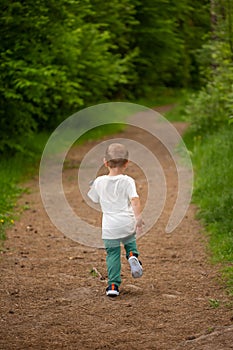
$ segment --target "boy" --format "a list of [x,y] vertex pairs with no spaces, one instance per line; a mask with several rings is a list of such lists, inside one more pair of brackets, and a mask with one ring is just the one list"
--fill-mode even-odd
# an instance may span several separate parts
[[108,286],[106,290],[106,295],[112,297],[119,295],[119,287],[121,283],[121,251],[120,244],[123,243],[126,253],[126,257],[130,265],[132,276],[136,278],[142,277],[143,271],[141,265],[138,259],[139,254],[136,243],[136,233],[141,233],[143,222],[141,215],[140,201],[136,189],[134,180],[130,177],[123,174],[128,164],[128,152],[125,146],[119,143],[113,143],[108,146],[105,154],[104,163],[109,171],[108,175],[99,176],[94,181],[88,193],[88,195],[93,202],[100,204],[103,215],[102,220],[102,236],[107,254],[106,260],[108,273]]

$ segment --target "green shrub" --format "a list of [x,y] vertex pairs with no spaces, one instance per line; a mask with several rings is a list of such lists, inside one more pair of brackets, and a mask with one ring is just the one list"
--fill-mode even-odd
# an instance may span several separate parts
[[186,110],[187,119],[191,124],[191,128],[192,132],[198,135],[204,135],[207,133],[211,133],[219,129],[223,126],[228,125],[229,119],[232,115],[233,95],[233,66],[229,64],[218,70],[213,80],[207,84],[208,85],[198,93],[192,96]]
[[233,221],[232,217],[233,207],[233,151],[233,127],[228,127],[210,136],[205,139],[201,138],[196,138],[193,151],[194,155],[193,158],[196,176],[194,195],[194,200],[200,208],[198,216],[202,219],[210,233],[210,245],[214,254],[214,259],[218,261],[228,261],[233,262]]

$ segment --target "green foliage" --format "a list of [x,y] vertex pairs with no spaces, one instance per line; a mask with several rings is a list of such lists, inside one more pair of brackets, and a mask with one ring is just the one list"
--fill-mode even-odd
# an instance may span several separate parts
[[184,89],[172,88],[167,88],[160,86],[150,90],[150,91],[142,96],[136,99],[133,99],[132,102],[138,104],[143,105],[150,108],[154,108],[158,106],[173,104],[179,102],[182,97],[184,93]]
[[186,119],[186,110],[187,102],[190,96],[191,92],[191,91],[183,89],[179,90],[177,90],[177,96],[175,102],[174,100],[174,104],[171,109],[167,112],[165,114],[166,119],[172,122],[183,121],[187,120]]
[[[232,263],[227,266],[227,263],[226,265],[223,269],[223,273],[222,273],[224,281],[226,284],[228,288],[230,295],[233,296],[233,268]],[[233,305],[230,305],[231,309]]]
[[186,140],[191,145],[196,176],[194,200],[199,206],[198,216],[205,224],[209,235],[209,239],[213,260],[222,263],[224,267],[224,277],[230,290],[233,290],[233,223],[232,219],[233,199],[233,138],[232,117],[233,95],[233,47],[232,43],[233,31],[232,23],[233,13],[233,4],[232,0],[211,1],[212,32],[207,41],[200,52],[199,61],[202,65],[202,78],[205,85],[190,101],[186,111],[191,126]]
[[[121,40],[121,44],[116,49],[116,41],[122,34],[125,26],[133,24],[131,22],[133,8],[123,16],[120,26],[122,6],[126,6],[129,1],[125,1],[117,11],[118,16],[112,17],[113,23],[105,26],[98,21],[98,14],[89,0],[79,1],[63,0],[58,3],[54,0],[48,2],[44,0],[21,2],[17,1],[12,3],[2,0],[0,7],[1,12],[0,25],[1,44],[0,49],[0,72],[1,76],[0,89],[0,152],[7,151],[23,151],[21,144],[21,137],[27,137],[38,129],[52,129],[67,116],[85,105],[95,103],[108,96],[118,87],[127,83],[131,78],[129,71],[132,75],[132,58],[136,52],[127,52],[128,34]],[[105,4],[104,18],[108,18],[107,8]],[[111,28],[120,28],[115,30],[113,36]],[[105,2],[99,1],[100,8]],[[124,49],[125,53],[119,52]]]
[[211,133],[228,124],[232,115],[233,97],[233,46],[232,42],[233,32],[232,22],[233,14],[233,4],[232,0],[228,1],[223,0],[220,2],[214,2],[215,8],[212,9],[215,20],[212,24],[212,35],[208,37],[208,40],[200,52],[200,62],[202,65],[202,74],[205,85],[199,93],[193,96],[187,109],[188,118],[191,123],[191,127],[194,133],[203,135],[207,133]]
[[164,88],[160,87],[155,89],[149,93],[145,96],[134,101],[134,99],[132,102],[151,108],[155,110],[161,106],[171,107],[167,112],[162,113],[167,120],[172,121],[184,121],[186,116],[185,109],[186,109],[186,105],[191,93],[191,91],[184,89]]
[[204,136],[207,133],[211,133],[228,124],[232,115],[233,95],[233,63],[229,62],[225,62],[216,69],[216,74],[213,78],[197,95],[193,95],[186,110],[188,119],[191,123],[191,127],[193,132]]
[[[212,252],[213,260],[219,262],[233,262],[233,223],[232,219],[233,199],[233,155],[232,151],[233,147],[233,127],[221,129],[219,132],[205,138],[199,136],[195,138],[193,152],[193,163],[195,168],[196,178],[195,183],[194,200],[198,205],[200,209],[198,215],[205,225],[209,234],[210,247]],[[232,274],[233,270],[228,265],[228,274]]]
[[220,301],[216,299],[209,299],[209,304],[211,308],[215,308],[214,309],[219,307],[220,305]]
[[35,172],[38,167],[41,154],[49,135],[45,133],[37,134],[30,138],[24,140],[23,149],[24,147],[24,153],[20,152],[16,153],[13,157],[7,157],[1,156],[0,159],[0,240],[4,240],[6,238],[5,231],[10,225],[14,224],[14,220],[18,218],[20,211],[26,209],[26,207],[16,209],[17,201],[21,194],[27,191],[25,187],[20,185],[24,180],[30,178]]
[[1,159],[0,176],[0,184],[1,188],[0,193],[0,240],[5,238],[5,232],[6,228],[10,225],[14,223],[15,216],[15,212],[14,212],[17,199],[23,191],[21,187],[17,185],[19,178],[19,169],[22,169],[22,158],[20,155],[19,159],[14,158],[10,162],[4,159]]
[[197,86],[199,83],[198,71],[197,50],[200,49],[203,42],[204,33],[208,32],[210,28],[210,19],[208,7],[209,1],[205,0],[195,2],[188,0],[177,1],[157,0],[152,1],[146,0],[144,1],[138,1],[136,6],[137,12],[136,17],[140,24],[136,29],[136,37],[137,44],[140,50],[137,67],[141,84],[137,88],[140,94],[152,87],[160,85],[180,87]]
[[[90,22],[98,24],[99,31],[104,31],[108,33],[111,44],[110,51],[113,54],[114,60],[121,58],[121,62],[123,63],[119,69],[120,74],[113,90],[116,92],[116,96],[130,96],[129,88],[133,86],[137,81],[137,73],[135,65],[135,61],[138,55],[138,49],[136,46],[136,39],[134,35],[134,28],[140,24],[135,17],[136,11],[133,0],[112,0],[110,7],[108,2],[101,0],[92,0],[91,2],[93,10],[93,14],[89,18]],[[108,97],[112,97],[111,90],[107,95]]]
[[0,5],[1,14],[0,21],[0,34],[1,38],[0,51],[0,153],[24,151],[21,138],[27,138],[38,130],[51,130],[69,115],[86,106],[111,99],[132,98],[137,94],[144,95],[152,86],[165,85],[183,86],[189,84],[198,73],[196,67],[195,53],[202,43],[202,35],[208,28],[208,12],[205,6],[200,6],[199,1],[194,5],[188,0],[177,2],[164,0],[160,1],[122,0],[113,0],[110,5],[104,0],[70,0],[52,1],[39,0],[17,1],[11,2],[3,0]]

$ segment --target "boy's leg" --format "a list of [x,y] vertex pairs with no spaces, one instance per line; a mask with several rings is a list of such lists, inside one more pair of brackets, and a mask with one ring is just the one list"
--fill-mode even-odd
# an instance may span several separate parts
[[143,274],[143,270],[141,264],[141,263],[138,259],[139,252],[138,252],[136,243],[136,239],[135,235],[128,237],[128,239],[124,239],[123,243],[126,251],[126,257],[128,260],[131,270],[132,276],[135,278],[140,278]]
[[126,238],[122,240],[122,242],[124,245],[124,246],[126,253],[126,257],[127,259],[131,256],[133,255],[137,257],[138,257],[139,253],[137,247],[136,241],[136,237],[135,235],[131,235],[131,236]]
[[106,259],[108,275],[108,283],[109,285],[114,284],[118,286],[121,284],[121,254],[120,241],[118,240],[104,240],[104,243],[107,254]]

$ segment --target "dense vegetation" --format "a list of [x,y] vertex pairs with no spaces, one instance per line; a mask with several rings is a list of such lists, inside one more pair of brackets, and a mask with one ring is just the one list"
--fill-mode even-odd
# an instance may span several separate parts
[[0,152],[8,152],[23,151],[24,145],[22,140],[39,130],[51,130],[72,113],[88,105],[110,100],[136,98],[159,86],[182,87],[199,86],[199,73],[197,51],[203,43],[203,36],[210,28],[208,1],[199,0],[194,3],[189,0],[176,1],[160,0],[147,1],[135,0],[111,0],[111,6],[104,0],[62,0],[58,1],[32,0],[11,2],[2,0],[0,6],[1,13],[0,22],[0,72],[1,76],[0,87]]
[[199,93],[192,97],[192,99],[187,109],[187,114],[191,123],[191,127],[189,133],[189,141],[191,136],[192,141],[193,159],[196,176],[194,199],[199,206],[199,216],[205,224],[210,235],[210,246],[212,250],[214,261],[216,261],[224,263],[224,272],[231,290],[233,294],[233,218],[232,214],[233,206],[233,122],[232,116],[233,110],[233,1],[211,1],[212,29],[209,39],[204,46],[201,52],[203,59],[203,74],[204,84]]

